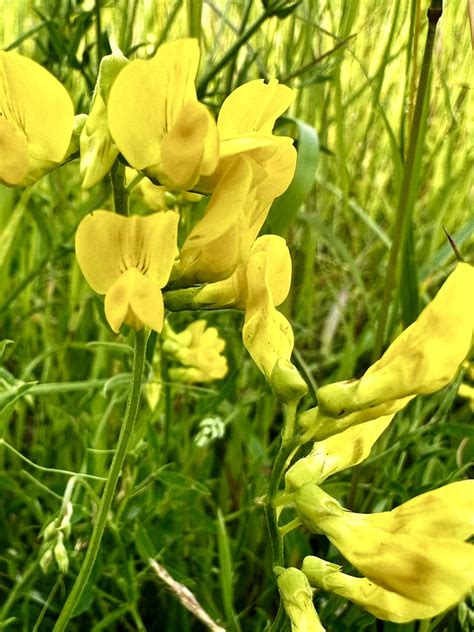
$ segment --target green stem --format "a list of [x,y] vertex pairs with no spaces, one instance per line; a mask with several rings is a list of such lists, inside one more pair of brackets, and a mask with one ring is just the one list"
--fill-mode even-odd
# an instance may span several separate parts
[[88,548],[77,578],[54,627],[53,632],[60,632],[64,631],[80,599],[91,573],[98,554],[108,515],[116,487],[127,451],[131,435],[137,415],[146,353],[146,334],[144,328],[135,334],[135,349],[131,384],[125,413],[117,445],[105,486]]
[[125,175],[125,166],[118,160],[116,160],[111,169],[110,174],[111,183],[114,202],[114,208],[116,213],[127,216],[129,215],[128,202],[128,197],[129,193],[127,189],[124,185]]
[[384,341],[385,333],[392,292],[396,281],[398,259],[408,210],[414,173],[414,165],[419,142],[423,109],[429,80],[432,57],[437,24],[442,12],[442,2],[438,0],[432,0],[428,13],[428,31],[420,74],[406,160],[404,166],[403,176],[397,213],[384,288],[381,310],[378,322],[375,340],[373,357],[374,361],[380,356]]
[[216,65],[209,70],[201,80],[198,86],[197,93],[199,98],[203,97],[206,92],[207,87],[212,78],[230,62],[240,49],[264,22],[269,17],[267,13],[263,12],[251,26],[238,38],[234,44]]

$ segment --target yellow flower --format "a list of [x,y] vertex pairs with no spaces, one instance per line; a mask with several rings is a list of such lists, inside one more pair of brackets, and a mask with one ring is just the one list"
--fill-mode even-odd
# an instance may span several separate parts
[[438,613],[458,603],[474,587],[474,547],[464,541],[474,532],[474,481],[461,481],[421,495],[396,508],[392,511],[369,515],[347,512],[333,498],[311,483],[302,486],[295,494],[294,498],[297,511],[300,517],[311,530],[325,534],[344,556],[372,582],[385,589],[408,599],[428,606]]
[[425,619],[438,615],[440,611],[438,603],[427,604],[403,596],[398,593],[387,590],[364,577],[354,577],[341,572],[341,567],[314,556],[308,556],[303,559],[302,571],[306,576],[311,586],[328,590],[357,604],[379,619],[400,623],[408,622],[417,619]]
[[132,167],[172,189],[191,189],[201,175],[210,175],[215,169],[218,159],[218,137],[216,125],[206,107],[198,102],[194,82],[199,62],[199,49],[197,39],[181,39],[160,46],[152,60],[133,60],[121,71],[112,86],[107,106],[109,127],[116,145]]
[[[184,243],[181,253],[180,264],[175,274],[181,284],[218,281],[230,276],[238,266],[246,266],[252,246],[266,219],[272,202],[282,191],[282,184],[287,187],[291,178],[284,180],[278,179],[278,170],[270,175],[253,160],[247,157],[238,157],[229,162],[212,195],[204,217],[196,224]],[[292,154],[282,155],[282,166],[287,159],[292,160]]]
[[146,326],[160,332],[163,326],[164,310],[161,290],[167,283],[177,251],[177,227],[179,219],[178,215],[171,211],[156,214],[146,217],[125,217],[103,210],[96,210],[82,220],[76,233],[76,253],[79,265],[86,279],[94,291],[100,294],[105,294],[105,315],[113,331],[117,333],[124,322],[136,330]]
[[170,378],[187,383],[207,382],[223,378],[228,370],[226,357],[222,353],[225,347],[225,342],[219,335],[218,330],[214,327],[208,327],[206,320],[200,319],[190,324],[186,329],[179,333],[174,332],[170,326],[166,325],[163,333],[164,335],[163,350],[170,354],[184,366],[180,368],[170,368]]
[[0,182],[12,186],[24,186],[29,185],[60,164],[66,156],[73,128],[74,112],[71,100],[65,89],[54,76],[37,63],[16,53],[0,51]]
[[356,465],[360,463],[368,457],[374,444],[391,422],[396,413],[392,413],[364,423],[353,426],[326,439],[315,443],[310,453],[305,457],[300,459],[289,468],[285,475],[286,488],[290,492],[295,490],[307,483],[321,484],[326,478],[338,472]]
[[269,176],[273,177],[278,188],[277,197],[285,191],[292,179],[296,163],[296,154],[292,138],[271,135],[276,120],[290,105],[296,96],[290,87],[278,84],[277,79],[272,79],[267,85],[261,80],[250,81],[237,88],[225,99],[220,110],[217,123],[220,141],[220,160],[212,176],[200,178],[199,187],[205,191],[213,190],[235,155],[244,155],[251,158],[264,168]]
[[325,632],[314,607],[312,595],[313,592],[304,573],[296,568],[291,567],[280,571],[277,578],[277,582],[279,590],[286,613],[290,619],[292,632]]
[[440,389],[452,381],[461,364],[471,349],[474,325],[474,267],[466,263],[459,263],[434,298],[423,311],[415,322],[406,329],[390,346],[380,360],[370,367],[360,379],[335,383],[322,387],[318,392],[319,407],[323,413],[336,417],[417,394],[430,394]]

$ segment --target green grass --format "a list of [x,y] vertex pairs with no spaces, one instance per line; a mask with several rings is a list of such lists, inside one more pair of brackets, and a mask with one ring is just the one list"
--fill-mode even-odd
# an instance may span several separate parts
[[[371,361],[409,135],[409,129],[426,33],[426,2],[421,2],[418,26],[415,0],[365,2],[304,0],[287,18],[267,18],[206,86],[205,102],[216,109],[229,91],[248,79],[278,77],[298,92],[290,114],[278,127],[298,135],[303,157],[299,180],[277,209],[276,229],[288,237],[294,266],[292,293],[283,309],[294,327],[296,342],[295,362],[314,387],[362,374]],[[73,236],[79,220],[94,208],[112,208],[107,180],[88,191],[81,190],[77,160],[23,191],[0,188],[0,340],[9,339],[0,362],[0,539],[0,630],[51,630],[80,566],[103,484],[90,476],[106,477],[125,406],[128,373],[131,369],[131,334],[114,336],[104,319],[102,299],[90,291],[74,259]],[[193,592],[209,615],[232,630],[261,630],[276,614],[279,602],[272,573],[271,553],[262,502],[279,444],[282,411],[240,342],[241,313],[230,310],[204,315],[225,337],[230,372],[223,381],[202,387],[171,383],[164,374],[159,407],[151,411],[144,398],[96,567],[68,630],[166,630],[184,632],[204,629],[157,577],[148,560],[154,558]],[[452,268],[454,260],[442,227],[453,236],[466,261],[474,261],[473,177],[474,168],[470,37],[464,1],[450,0],[445,7],[436,38],[422,150],[417,158],[410,240],[410,284],[399,278],[392,298],[387,339],[392,339],[402,328],[401,304],[422,308]],[[194,2],[79,2],[75,0],[4,2],[0,30],[2,48],[10,47],[41,62],[67,86],[78,112],[87,112],[100,57],[114,40],[129,56],[150,54],[159,43],[190,34],[201,36],[203,78],[259,18],[261,2],[203,2],[200,24]],[[471,474],[474,451],[470,405],[457,396],[457,383],[432,396],[418,399],[399,415],[364,464],[331,478],[324,488],[357,512],[386,510],[422,492]],[[429,622],[402,625],[383,623],[330,593],[317,593],[315,603],[328,630],[467,631],[474,616],[472,600]],[[45,538],[45,527],[64,516],[66,494],[72,503],[71,532],[65,541],[70,571],[62,578],[54,560],[45,573],[38,564],[52,543]],[[309,552],[340,563],[340,557],[324,538],[296,530],[287,539],[287,564],[298,566]],[[219,417],[225,434],[200,447],[195,443],[201,421]],[[172,314],[172,327],[183,328],[196,314]],[[303,122],[317,131],[319,153],[313,135],[305,139]],[[315,405],[312,388],[301,407]],[[131,196],[135,210],[144,207],[139,198]]]

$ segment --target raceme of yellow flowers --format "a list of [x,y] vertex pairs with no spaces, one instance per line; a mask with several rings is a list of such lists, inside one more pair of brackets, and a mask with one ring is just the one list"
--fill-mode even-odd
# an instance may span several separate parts
[[[151,59],[129,61],[118,50],[102,60],[89,116],[74,117],[72,102],[64,87],[40,65],[13,52],[0,52],[0,182],[10,186],[27,186],[63,163],[76,151],[73,130],[80,139],[80,169],[85,189],[100,181],[119,159],[148,179],[145,192],[153,202],[152,214],[129,216],[98,208],[81,220],[75,238],[77,261],[91,289],[104,296],[105,317],[116,334],[124,324],[137,331],[145,327],[163,333],[163,351],[182,366],[169,369],[180,381],[201,382],[222,378],[227,371],[223,342],[215,329],[198,319],[178,334],[166,323],[163,292],[176,297],[191,296],[193,307],[208,309],[231,307],[244,310],[243,343],[280,400],[296,404],[307,388],[291,361],[294,341],[290,322],[276,309],[286,298],[291,286],[292,264],[286,241],[277,235],[259,235],[274,200],[288,188],[295,170],[296,152],[291,138],[272,134],[276,119],[292,104],[293,91],[277,82],[250,81],[236,89],[223,102],[216,121],[206,106],[198,101],[195,85],[200,55],[197,40],[183,39],[162,45]],[[311,452],[288,468],[280,504],[293,506],[301,523],[314,532],[324,534],[364,576],[352,577],[333,564],[309,555],[300,569],[276,569],[281,597],[294,630],[323,630],[312,602],[314,588],[330,590],[359,604],[378,617],[398,622],[433,616],[460,601],[474,585],[474,547],[466,542],[473,532],[473,483],[465,480],[419,496],[391,511],[372,515],[352,513],[318,487],[328,476],[362,462],[397,413],[415,396],[433,393],[451,382],[472,347],[474,323],[474,267],[460,262],[432,301],[360,379],[322,386],[317,393],[319,405],[298,417],[299,443],[315,442]],[[171,196],[202,194],[209,197],[203,216],[192,223],[178,249],[178,232],[183,228],[179,208],[166,207],[164,190],[149,190],[156,185],[164,186]]]

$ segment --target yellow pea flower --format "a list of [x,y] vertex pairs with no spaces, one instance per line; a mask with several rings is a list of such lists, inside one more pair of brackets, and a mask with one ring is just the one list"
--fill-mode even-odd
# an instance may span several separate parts
[[223,378],[228,370],[226,357],[222,353],[225,347],[225,342],[219,335],[218,330],[214,327],[208,327],[206,320],[200,319],[190,324],[186,329],[178,333],[174,332],[169,324],[165,324],[163,350],[170,354],[184,366],[178,368],[174,367],[169,370],[170,378],[187,383],[207,382]]
[[369,455],[374,444],[393,419],[394,413],[363,423],[353,426],[326,439],[315,443],[310,453],[305,457],[300,459],[289,468],[285,475],[286,488],[290,493],[308,482],[320,484],[328,477],[338,472],[356,465],[365,460]]
[[172,189],[191,189],[201,175],[210,175],[215,169],[218,159],[218,138],[217,127],[206,107],[198,102],[194,83],[199,63],[199,47],[196,39],[181,39],[160,46],[152,59],[131,61],[118,75],[112,86],[107,106],[109,127],[116,145],[132,167]]
[[291,626],[292,632],[324,632],[325,630],[321,623],[313,604],[312,590],[310,586],[307,578],[303,572],[296,568],[292,567],[280,570],[277,578],[277,582],[282,601],[286,612],[291,622]]
[[177,229],[179,218],[177,214],[171,211],[155,214],[145,217],[126,217],[102,210],[97,210],[84,218],[77,229],[75,243],[78,263],[86,279],[93,290],[100,294],[105,294],[105,315],[113,331],[117,333],[124,322],[137,331],[145,326],[160,332],[163,326],[164,310],[161,290],[167,283],[177,251]]
[[74,117],[73,104],[67,92],[58,80],[39,64],[30,59],[13,52],[0,51],[0,182],[10,186],[28,186],[59,165],[66,156],[72,134]]
[[287,188],[294,174],[296,163],[296,152],[293,146],[293,139],[289,137],[275,136],[272,132],[276,119],[294,102],[295,94],[291,88],[280,84],[273,78],[267,85],[261,80],[254,80],[241,85],[229,95],[222,104],[218,117],[217,124],[220,141],[220,159],[216,169],[211,175],[200,179],[199,186],[203,191],[210,191],[214,189],[222,175],[235,155],[244,155],[253,159],[266,170],[269,175],[273,175],[279,191],[274,197],[281,195]]
[[341,572],[341,567],[314,556],[308,556],[303,559],[302,571],[306,576],[311,586],[321,588],[334,593],[359,605],[379,619],[400,623],[410,622],[416,619],[423,619],[432,618],[441,612],[437,603],[426,604],[391,591],[384,588],[364,577],[354,577]]
[[300,517],[311,530],[325,534],[344,556],[370,580],[382,588],[431,607],[440,613],[458,602],[474,587],[474,547],[464,541],[473,531],[474,481],[461,481],[421,495],[389,512],[369,515],[353,513],[344,510],[338,502],[311,482],[302,486],[294,495],[295,506]]
[[418,394],[430,394],[440,389],[452,381],[461,364],[471,349],[474,325],[474,267],[466,263],[458,263],[435,297],[422,312],[416,321],[405,330],[390,346],[380,360],[373,364],[360,379],[330,384],[318,390],[318,400],[321,411],[331,416],[338,416],[387,402]]

